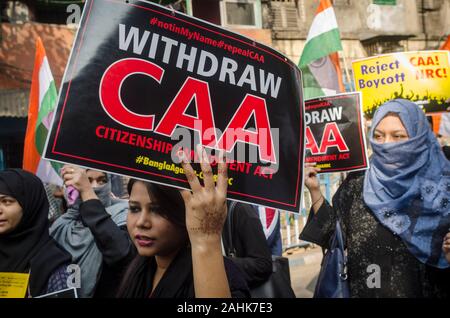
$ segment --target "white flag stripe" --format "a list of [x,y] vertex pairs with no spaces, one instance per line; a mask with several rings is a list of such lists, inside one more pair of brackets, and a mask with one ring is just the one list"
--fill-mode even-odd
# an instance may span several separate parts
[[53,81],[53,76],[52,76],[47,57],[44,57],[44,58],[39,71],[39,109],[41,109],[42,103],[43,100],[50,86],[50,85]]
[[53,168],[50,162],[46,160],[41,158],[37,170],[36,175],[45,183],[55,184],[59,186],[63,186],[63,181],[62,179]]
[[332,6],[316,15],[312,23],[307,39],[306,43],[312,39],[322,34],[338,28],[336,17]]

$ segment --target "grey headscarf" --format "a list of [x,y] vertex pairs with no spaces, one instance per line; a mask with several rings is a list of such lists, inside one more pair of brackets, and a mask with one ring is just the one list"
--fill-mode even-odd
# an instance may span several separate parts
[[[95,244],[95,240],[89,228],[83,225],[79,212],[79,208],[82,202],[79,197],[74,204],[69,207],[67,212],[56,220],[50,229],[50,233],[53,238],[72,255],[73,262],[81,267],[81,280],[80,297],[91,297],[94,295],[96,286],[101,274],[103,258],[101,253]],[[124,226],[126,222],[128,203],[126,200],[113,199],[111,195],[111,177],[107,175],[107,183],[101,187],[93,188],[96,194],[110,215],[113,222],[119,226]]]

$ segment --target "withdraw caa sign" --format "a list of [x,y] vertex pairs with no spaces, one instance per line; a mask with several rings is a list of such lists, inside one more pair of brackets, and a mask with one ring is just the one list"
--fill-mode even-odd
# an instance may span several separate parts
[[[44,156],[53,161],[66,162],[181,188],[189,187],[183,171],[177,160],[176,153],[181,150],[193,159],[195,146],[200,143],[209,151],[215,167],[215,150],[225,150],[229,161],[229,198],[295,212],[299,212],[302,182],[303,146],[304,137],[301,74],[296,65],[274,50],[234,33],[145,1],[91,0],[86,3],[81,23],[65,75],[54,120]],[[194,166],[201,180],[202,176],[198,166]]]
[[368,165],[365,135],[362,119],[361,93],[351,93],[313,99],[305,101],[306,147],[305,163],[316,163],[322,173],[333,172],[353,171],[367,169]]

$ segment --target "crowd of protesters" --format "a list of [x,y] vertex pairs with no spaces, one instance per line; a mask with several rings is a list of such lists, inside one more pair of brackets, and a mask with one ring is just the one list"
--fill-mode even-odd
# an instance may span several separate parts
[[[177,189],[133,179],[128,182],[128,199],[117,198],[112,192],[112,175],[67,164],[61,171],[65,189],[74,188],[78,196],[73,197],[66,191],[63,200],[48,205],[56,189],[46,189],[40,179],[28,172],[18,169],[0,171],[0,272],[30,273],[27,298],[69,288],[69,274],[66,268],[75,263],[80,269],[80,285],[77,290],[81,297],[170,298],[218,297],[250,298],[250,290],[268,280],[272,272],[272,254],[258,215],[258,208],[240,203],[236,205],[233,220],[227,220],[227,165],[219,159],[217,183],[213,177],[212,169],[205,151],[200,146],[197,150],[204,178],[202,186],[187,158],[182,157],[182,164],[191,191]],[[349,174],[333,198],[332,205],[323,198],[317,173],[321,170],[312,165],[305,165],[305,184],[311,194],[312,205],[307,224],[301,234],[302,239],[327,248],[338,221],[342,227],[348,258],[348,276],[351,297],[450,297],[450,165],[430,128],[423,112],[416,104],[403,100],[395,100],[382,105],[375,113],[369,138],[373,153],[369,170]],[[367,267],[372,264],[379,265],[382,274],[380,288],[369,288],[367,284]],[[230,221],[234,229],[233,242],[223,234]],[[223,256],[231,243],[237,249],[231,258]],[[276,240],[273,254],[281,254],[280,243]],[[62,215],[56,214],[57,209],[65,211]],[[279,237],[279,221],[275,232]]]

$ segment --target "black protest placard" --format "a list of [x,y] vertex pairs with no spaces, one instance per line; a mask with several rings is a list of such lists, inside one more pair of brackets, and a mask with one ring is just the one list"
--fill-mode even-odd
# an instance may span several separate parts
[[[175,154],[181,149],[192,157],[196,144],[201,143],[213,155],[219,148],[227,151],[229,174],[228,198],[295,212],[299,212],[302,189],[303,144],[304,138],[301,74],[296,65],[275,50],[244,37],[208,23],[145,1],[93,0],[86,2],[80,26],[65,74],[54,119],[46,145],[45,158],[128,176],[181,188],[190,188]],[[194,165],[200,179],[203,177],[198,165]]]
[[305,101],[305,122],[306,128],[305,139],[305,163],[316,163],[317,167],[321,167],[321,173],[334,172],[353,171],[367,169],[368,165],[365,135],[362,116],[361,93],[351,93],[313,99]]

